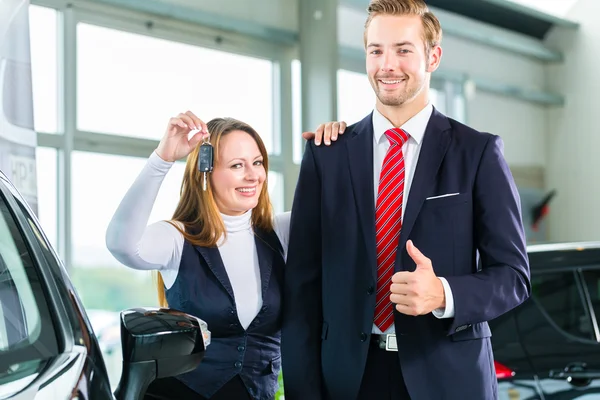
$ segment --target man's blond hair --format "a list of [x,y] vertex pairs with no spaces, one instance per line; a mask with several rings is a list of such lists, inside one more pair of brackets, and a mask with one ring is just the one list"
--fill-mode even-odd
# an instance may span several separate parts
[[372,0],[367,10],[369,14],[365,23],[364,38],[364,43],[366,48],[367,34],[368,28],[373,18],[378,15],[409,16],[420,16],[422,23],[424,32],[423,37],[426,54],[436,46],[441,45],[442,35],[442,30],[440,22],[437,18],[429,9],[423,0]]

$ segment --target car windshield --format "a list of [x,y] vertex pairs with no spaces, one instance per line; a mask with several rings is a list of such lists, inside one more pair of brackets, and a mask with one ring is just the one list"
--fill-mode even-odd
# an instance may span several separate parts
[[0,190],[0,399],[21,390],[37,376],[49,359],[58,354],[58,346],[55,331],[49,310],[44,287],[44,279],[40,276],[39,269],[32,254],[28,238],[34,240],[35,236],[22,230],[14,213],[23,213],[19,207],[12,208],[4,195],[8,193]]

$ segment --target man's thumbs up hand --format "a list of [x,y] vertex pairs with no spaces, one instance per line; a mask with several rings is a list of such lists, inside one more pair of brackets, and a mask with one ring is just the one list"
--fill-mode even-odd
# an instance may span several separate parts
[[413,244],[412,240],[407,240],[407,251],[410,257],[412,258],[416,265],[416,270],[421,270],[423,269],[433,271],[431,260],[422,254],[420,250]]
[[416,268],[414,272],[403,271],[395,273],[392,278],[390,301],[396,304],[396,309],[401,313],[414,316],[427,314],[436,309],[445,307],[445,296],[443,286],[440,279],[435,274],[431,260],[427,257],[409,240],[407,243],[407,252],[416,264]]

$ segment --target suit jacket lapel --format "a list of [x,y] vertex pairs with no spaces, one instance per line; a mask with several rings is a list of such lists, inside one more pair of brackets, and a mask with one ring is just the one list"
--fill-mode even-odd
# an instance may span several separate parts
[[194,246],[204,259],[207,264],[220,283],[225,288],[231,299],[235,301],[235,299],[232,287],[224,266],[220,253],[217,247],[206,247]]
[[[399,249],[403,249],[426,197],[431,193],[431,189],[435,182],[437,172],[441,164],[450,143],[451,137],[451,127],[447,118],[434,108],[433,112],[426,129],[415,172],[413,177],[403,221],[399,243]],[[401,259],[399,256],[397,259],[397,266]]]
[[373,136],[372,113],[356,125],[351,138],[346,142],[348,151],[349,163],[352,184],[357,210],[360,220],[361,229],[364,235],[369,260],[371,260],[371,268],[374,280],[376,280],[376,258],[375,225],[374,183],[373,172]]

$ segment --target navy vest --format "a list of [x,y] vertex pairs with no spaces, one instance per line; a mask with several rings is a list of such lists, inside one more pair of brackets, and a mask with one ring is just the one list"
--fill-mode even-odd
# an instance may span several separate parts
[[241,325],[237,315],[233,291],[221,257],[218,248],[198,247],[185,241],[177,278],[172,287],[165,291],[169,307],[198,317],[206,322],[211,333],[211,343],[208,347],[203,360],[195,370],[176,377],[202,396],[209,398],[238,373],[253,399],[273,399],[278,387],[277,378],[280,370],[281,290],[283,282],[284,259],[281,245],[275,232],[265,232],[255,228],[255,240],[259,263],[263,305],[259,312],[245,331]]

